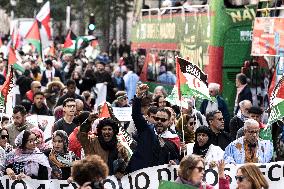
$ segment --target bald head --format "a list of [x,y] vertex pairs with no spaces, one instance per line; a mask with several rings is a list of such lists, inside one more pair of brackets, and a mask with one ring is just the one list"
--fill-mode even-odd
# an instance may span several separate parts
[[83,101],[79,99],[77,99],[75,100],[76,104],[76,115],[79,115],[82,110],[83,112],[84,105]]
[[241,112],[244,116],[249,117],[249,115],[248,111],[252,106],[252,105],[251,101],[247,100],[244,100],[239,103],[240,109]]
[[31,84],[31,89],[33,93],[36,93],[41,91],[41,83],[38,81],[33,81]]

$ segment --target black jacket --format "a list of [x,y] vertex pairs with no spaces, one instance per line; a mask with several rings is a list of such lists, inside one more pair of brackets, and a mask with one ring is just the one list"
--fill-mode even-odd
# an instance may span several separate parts
[[211,130],[211,134],[212,144],[216,146],[219,146],[222,150],[226,150],[224,149],[230,144],[231,140],[229,133],[225,132],[226,131],[221,131],[221,132],[217,134],[215,133],[210,129]]
[[244,126],[244,123],[239,117],[235,116],[231,119],[229,127],[230,133],[231,138],[232,136],[232,140],[235,140],[236,138],[236,137],[238,130]]
[[[48,82],[48,80],[46,76],[46,71],[44,71],[42,75],[41,81],[41,85],[44,86],[46,86]],[[55,72],[53,76],[52,75],[53,78],[56,77],[60,78],[60,81],[63,82],[62,75],[59,70],[55,69]]]
[[40,109],[35,106],[35,104],[32,104],[30,112],[32,114],[43,115],[52,116],[52,111],[45,105],[43,105]]
[[250,89],[248,85],[247,84],[239,94],[237,98],[237,101],[238,105],[235,112],[234,111],[235,115],[238,113],[239,107],[239,103],[244,100],[248,100],[252,102],[252,94]]
[[149,125],[143,116],[141,112],[141,99],[134,97],[133,101],[132,112],[132,116],[135,126],[137,129],[137,146],[131,158],[127,168],[127,172],[129,173],[140,169],[159,165],[168,164],[170,160],[179,160],[179,150],[174,143],[168,140],[164,140],[165,144],[162,148],[159,143],[158,137],[155,133],[153,125]]

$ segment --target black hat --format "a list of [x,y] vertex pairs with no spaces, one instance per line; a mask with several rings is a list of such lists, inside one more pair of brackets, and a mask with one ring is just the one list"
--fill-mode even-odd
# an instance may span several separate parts
[[252,107],[247,111],[250,113],[261,115],[263,112],[263,110],[261,108],[254,106]]

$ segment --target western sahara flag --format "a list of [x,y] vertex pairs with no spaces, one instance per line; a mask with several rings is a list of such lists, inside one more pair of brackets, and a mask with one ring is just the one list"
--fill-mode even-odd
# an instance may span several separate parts
[[271,95],[270,102],[270,115],[268,121],[269,126],[278,120],[282,119],[284,116],[284,77],[283,75],[273,90]]
[[210,97],[209,92],[207,80],[207,75],[197,66],[186,60],[179,57],[177,57],[176,65],[177,79],[176,85],[178,90],[179,99],[181,99],[181,96],[186,97],[184,98],[197,97],[203,99],[207,99],[211,101],[214,100]]
[[76,36],[72,31],[71,28],[68,32],[66,37],[65,40],[63,48],[63,52],[64,54],[69,53],[73,54],[76,50],[76,41],[77,37]]

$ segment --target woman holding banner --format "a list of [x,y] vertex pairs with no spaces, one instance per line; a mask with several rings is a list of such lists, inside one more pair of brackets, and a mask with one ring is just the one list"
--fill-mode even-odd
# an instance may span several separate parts
[[237,170],[236,181],[237,179],[237,189],[268,189],[269,187],[269,185],[259,168],[254,164],[252,163],[246,163]]
[[6,174],[12,179],[18,179],[20,180],[24,178],[29,178],[41,180],[48,180],[50,177],[51,169],[47,157],[36,148],[37,139],[35,134],[33,132],[24,130],[18,135],[15,140],[16,149],[8,154],[6,158]]
[[[205,165],[204,160],[202,157],[195,155],[186,155],[181,161],[179,165],[178,173],[178,177],[175,182],[182,184],[191,186],[196,187],[200,189],[214,189],[214,187],[202,181],[205,173]],[[219,189],[229,189],[229,180],[226,179],[224,172],[224,161],[221,161],[219,169],[218,167],[219,173]]]

